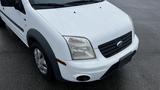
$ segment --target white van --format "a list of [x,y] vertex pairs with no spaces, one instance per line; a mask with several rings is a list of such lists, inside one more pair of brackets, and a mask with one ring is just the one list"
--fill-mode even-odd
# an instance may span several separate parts
[[138,49],[139,41],[135,33],[131,18],[125,13],[115,6],[105,0],[1,0],[0,9],[0,22],[1,26],[4,23],[32,50],[34,59],[38,69],[43,76],[47,79],[50,80],[54,78],[58,80],[68,81],[75,82],[88,82],[93,81],[100,80],[107,76],[116,69],[122,66],[130,61],[132,57]]

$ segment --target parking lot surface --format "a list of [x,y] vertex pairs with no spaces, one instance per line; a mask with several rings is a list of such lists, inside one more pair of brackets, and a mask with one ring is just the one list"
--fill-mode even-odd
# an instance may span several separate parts
[[16,35],[15,35],[10,31],[5,28],[0,28],[0,90],[160,90],[160,1],[158,0],[108,0],[129,14],[133,19],[135,27],[135,30],[140,40],[140,45],[139,50],[136,55],[131,62],[112,75],[105,79],[104,80],[90,83],[67,83],[54,81],[52,82],[48,82],[43,78],[41,76],[37,71],[33,63],[32,56],[29,49],[20,41]]

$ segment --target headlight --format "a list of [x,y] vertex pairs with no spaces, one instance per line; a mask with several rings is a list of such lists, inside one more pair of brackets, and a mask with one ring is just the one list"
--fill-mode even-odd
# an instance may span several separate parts
[[65,37],[66,40],[70,49],[71,53],[72,59],[77,60],[87,59],[91,59],[95,58],[95,54],[92,47],[90,43],[86,38],[78,37]]

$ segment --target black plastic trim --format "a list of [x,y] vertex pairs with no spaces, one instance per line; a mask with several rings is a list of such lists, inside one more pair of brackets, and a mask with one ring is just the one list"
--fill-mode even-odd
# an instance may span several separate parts
[[27,40],[29,40],[29,38],[33,38],[43,47],[45,47],[45,50],[48,54],[49,52],[49,57],[48,57],[52,66],[53,71],[54,73],[54,77],[55,75],[56,80],[65,81],[67,81],[63,79],[61,74],[60,71],[58,64],[58,59],[56,58],[54,53],[48,42],[41,33],[34,29],[30,29],[27,34]]
[[[104,57],[108,58],[114,55],[115,55],[128,47],[132,42],[132,31],[131,31],[126,34],[115,39],[110,41],[98,46],[98,47],[100,51]],[[119,45],[116,45],[120,42],[123,42]]]
[[24,32],[24,29],[17,24],[11,19],[2,11],[0,10],[1,13],[10,21],[18,28],[23,32]]

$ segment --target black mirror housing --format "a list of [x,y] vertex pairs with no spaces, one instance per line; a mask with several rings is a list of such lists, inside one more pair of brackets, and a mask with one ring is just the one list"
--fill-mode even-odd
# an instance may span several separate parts
[[15,4],[15,0],[1,0],[1,5],[4,6],[9,7],[13,7]]

